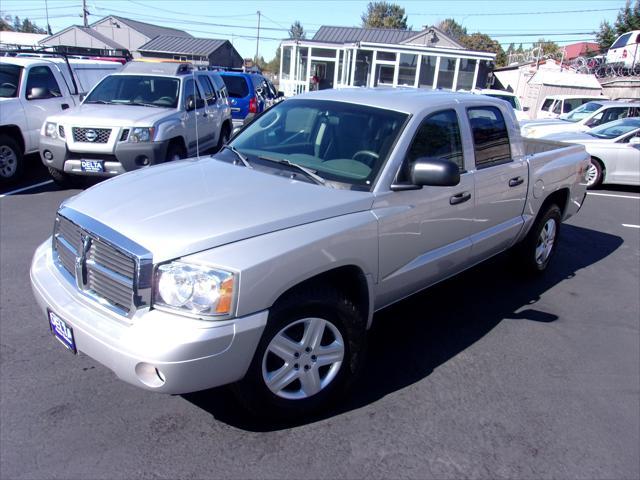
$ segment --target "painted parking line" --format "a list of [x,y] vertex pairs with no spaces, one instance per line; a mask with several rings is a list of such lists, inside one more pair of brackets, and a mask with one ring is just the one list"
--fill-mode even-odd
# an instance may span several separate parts
[[53,180],[50,180],[42,182],[36,184],[24,187],[2,194],[0,194],[0,198],[1,198],[15,194],[42,186],[53,183]]
[[640,225],[626,224],[622,224],[623,227],[633,228],[640,229]]
[[589,197],[590,196],[599,196],[610,197],[621,198],[636,199],[636,200],[640,199],[640,196],[623,195],[613,194],[600,193],[588,192]]

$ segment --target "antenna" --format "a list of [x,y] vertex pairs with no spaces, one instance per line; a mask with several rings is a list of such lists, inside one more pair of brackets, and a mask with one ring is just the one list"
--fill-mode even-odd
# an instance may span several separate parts
[[[198,119],[197,96],[196,94],[198,90],[196,83],[195,68],[191,69],[192,76],[194,89],[193,94],[195,105],[194,113],[195,123],[196,145],[196,156],[198,159],[200,158],[199,149]],[[194,55],[192,52],[192,64],[194,61]]]
[[255,60],[256,65],[258,61],[259,50],[260,30],[260,25],[261,13],[258,9],[257,13],[258,17],[257,32],[256,51]]

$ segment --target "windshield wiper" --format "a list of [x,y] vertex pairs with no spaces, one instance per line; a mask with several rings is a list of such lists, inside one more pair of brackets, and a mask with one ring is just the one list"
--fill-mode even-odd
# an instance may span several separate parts
[[277,163],[295,168],[301,171],[318,184],[325,185],[326,183],[325,179],[318,175],[312,170],[306,167],[300,165],[296,163],[291,162],[285,159],[276,159],[267,157],[259,156],[260,159]]
[[234,147],[230,145],[226,144],[221,148],[223,149],[227,149],[233,152],[245,167],[249,168],[253,168],[253,167],[249,162],[247,158],[239,151]]
[[152,107],[161,108],[161,107],[162,106],[151,103],[141,102],[128,102],[127,105],[142,106]]
[[88,104],[113,104],[114,102],[107,101],[103,100],[89,100],[91,101],[86,101],[83,103]]

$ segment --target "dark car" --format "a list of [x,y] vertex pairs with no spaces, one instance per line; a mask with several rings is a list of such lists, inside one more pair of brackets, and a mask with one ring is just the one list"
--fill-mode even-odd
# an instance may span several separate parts
[[273,104],[279,96],[270,81],[260,74],[254,73],[226,72],[219,72],[226,85],[229,98],[229,102],[232,110],[232,117],[234,126],[241,126],[251,120],[255,115],[260,113]]

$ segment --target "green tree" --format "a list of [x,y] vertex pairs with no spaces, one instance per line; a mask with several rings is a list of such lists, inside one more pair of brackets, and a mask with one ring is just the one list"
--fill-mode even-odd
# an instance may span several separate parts
[[264,69],[265,70],[272,72],[278,75],[279,75],[281,58],[281,52],[280,48],[277,48],[273,59],[270,60],[266,65]]
[[599,31],[595,33],[597,42],[603,51],[609,49],[612,44],[618,36],[632,30],[636,30],[640,29],[640,0],[635,0],[632,8],[631,1],[627,0],[625,5],[619,12],[613,26],[607,21],[601,22]]
[[461,42],[467,35],[467,29],[450,17],[436,24],[436,28],[437,28],[456,41]]
[[534,45],[534,47],[542,47],[542,52],[544,56],[554,56],[562,51],[557,43],[540,38]]
[[367,10],[361,16],[362,26],[366,28],[384,28],[408,30],[407,17],[405,13],[405,9],[396,4],[385,2],[387,1],[370,2],[367,6]]
[[304,39],[306,38],[306,32],[305,32],[303,27],[297,19],[291,26],[289,30],[289,38],[297,40]]
[[20,32],[29,33],[46,34],[47,32],[46,30],[38,26],[27,18],[25,18],[22,22],[20,30],[19,29]]
[[504,66],[507,60],[506,55],[499,42],[485,34],[479,33],[474,33],[463,38],[461,42],[464,46],[472,50],[481,51],[496,53],[496,64],[499,66]]

